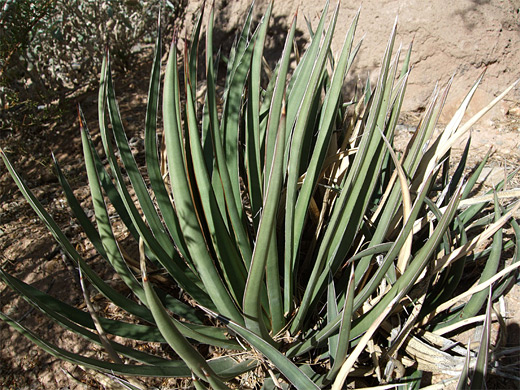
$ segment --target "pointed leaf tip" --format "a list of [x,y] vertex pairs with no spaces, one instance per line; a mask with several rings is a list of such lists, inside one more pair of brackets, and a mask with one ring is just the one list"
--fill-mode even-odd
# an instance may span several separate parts
[[84,130],[84,126],[81,113],[81,108],[79,102],[77,105],[77,113],[79,122],[80,130],[81,131],[83,131]]

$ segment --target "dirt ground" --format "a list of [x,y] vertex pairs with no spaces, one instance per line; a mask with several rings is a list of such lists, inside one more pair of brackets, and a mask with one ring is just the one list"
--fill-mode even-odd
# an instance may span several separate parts
[[[83,166],[78,122],[76,116],[76,104],[81,103],[89,126],[94,131],[97,127],[97,92],[93,91],[79,95],[50,110],[49,119],[35,126],[29,122],[0,136],[0,144],[36,195],[85,257],[94,255],[91,248],[84,243],[85,237],[67,209],[65,198],[53,173],[51,157],[52,151],[69,178],[77,196],[86,207],[89,203],[85,172]],[[62,257],[56,243],[19,192],[4,166],[0,162],[0,267],[37,287],[74,305],[80,305],[83,300],[73,268]],[[0,389],[70,389],[86,389],[123,388],[112,379],[57,360],[39,349],[0,321]],[[472,151],[469,166],[476,164],[490,148],[494,150],[486,168],[489,186],[501,180],[504,174],[520,167],[520,102],[510,99],[506,106],[502,106],[502,112],[491,121],[475,125],[472,131]],[[116,79],[120,108],[129,139],[133,138],[138,149],[142,144],[147,84],[141,75],[149,75],[150,62],[144,57],[131,75]],[[60,332],[6,286],[0,282],[0,310],[18,320],[48,340],[76,352],[102,353],[66,332]],[[516,284],[506,297],[505,304],[507,315],[507,343],[511,346],[520,346],[520,287]],[[408,138],[420,114],[416,111],[409,111],[403,118],[403,124],[399,126],[398,138]],[[183,388],[183,383],[174,381],[146,380],[148,388],[157,387],[163,389]],[[498,378],[494,382],[494,388],[511,388],[511,383]],[[520,364],[517,356],[511,364]],[[518,187],[519,179],[512,183]],[[462,151],[463,144],[455,150]]]

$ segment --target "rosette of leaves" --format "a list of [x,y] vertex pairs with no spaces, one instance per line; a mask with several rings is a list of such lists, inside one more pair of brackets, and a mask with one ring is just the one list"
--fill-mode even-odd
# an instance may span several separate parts
[[[502,190],[503,182],[491,194],[469,197],[487,158],[466,178],[464,174],[470,141],[452,173],[449,168],[451,148],[512,86],[468,122],[461,124],[477,82],[441,134],[434,133],[450,84],[442,91],[435,89],[416,131],[404,150],[395,153],[393,142],[410,70],[410,51],[394,50],[395,27],[391,34],[375,86],[367,84],[363,93],[345,98],[341,88],[360,45],[354,43],[357,14],[335,59],[330,48],[338,13],[337,8],[327,26],[325,15],[311,33],[312,41],[300,57],[294,47],[295,19],[290,27],[280,59],[274,69],[267,69],[262,54],[273,4],[254,28],[251,9],[227,59],[225,80],[218,86],[220,55],[213,50],[213,12],[205,31],[205,64],[198,64],[201,43],[202,15],[195,26],[190,44],[185,43],[183,67],[179,69],[178,41],[172,42],[162,88],[162,135],[158,130],[161,72],[160,35],[157,42],[149,90],[145,128],[145,166],[138,165],[129,145],[118,109],[108,57],[104,60],[99,97],[99,128],[104,151],[99,155],[80,114],[83,151],[96,221],[87,218],[59,166],[55,166],[70,207],[95,249],[133,293],[124,297],[92,270],[18,175],[3,152],[1,157],[24,195],[81,273],[83,284],[89,283],[128,316],[128,320],[106,318],[92,308],[80,311],[2,271],[1,279],[54,321],[107,350],[107,360],[74,354],[49,343],[3,313],[1,318],[54,356],[94,369],[122,375],[192,377],[195,387],[223,389],[243,386],[241,374],[254,370],[264,388],[342,389],[361,375],[366,383],[419,387],[422,370],[451,372],[457,378],[463,370],[461,387],[483,379],[472,367],[486,367],[488,355],[449,344],[462,325],[485,321],[479,314],[487,299],[499,298],[515,280],[520,234],[518,224],[510,217],[520,206],[509,201],[518,192]],[[112,227],[114,219],[121,220],[139,247],[139,260],[124,256]],[[167,343],[179,358],[169,359],[124,345],[124,339]],[[470,282],[476,285],[464,294],[470,297],[461,305],[458,287],[467,269],[478,264],[485,264]],[[205,68],[204,102],[199,105],[198,67]],[[503,268],[502,252],[513,247],[513,263]],[[513,239],[503,240],[503,227],[509,222],[513,229]],[[204,346],[219,348],[214,357]]]

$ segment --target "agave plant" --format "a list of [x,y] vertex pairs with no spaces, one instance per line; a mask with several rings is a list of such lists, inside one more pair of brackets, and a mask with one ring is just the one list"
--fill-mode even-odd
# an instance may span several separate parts
[[[95,220],[89,219],[56,162],[56,172],[72,211],[99,254],[133,293],[130,297],[122,295],[93,271],[20,178],[4,153],[0,154],[19,188],[82,275],[82,285],[89,283],[128,316],[128,320],[106,318],[93,309],[85,287],[86,312],[40,291],[1,270],[1,279],[58,324],[107,350],[107,360],[74,354],[49,343],[4,314],[0,317],[52,355],[96,370],[125,375],[193,378],[194,387],[223,389],[243,386],[240,375],[255,369],[261,388],[342,389],[360,375],[369,383],[419,387],[421,370],[451,372],[466,387],[471,366],[486,367],[488,353],[476,354],[449,341],[463,326],[485,322],[479,314],[486,302],[503,295],[514,279],[519,253],[520,227],[511,217],[520,204],[507,201],[518,192],[502,190],[504,182],[487,195],[469,197],[488,157],[469,176],[465,177],[469,141],[453,172],[450,159],[451,148],[465,136],[472,125],[515,85],[463,125],[462,120],[478,81],[440,136],[434,132],[451,83],[442,91],[436,88],[415,133],[404,150],[394,151],[394,137],[410,71],[410,48],[400,62],[401,48],[394,52],[395,26],[391,34],[376,84],[345,98],[342,86],[360,45],[353,44],[359,14],[355,16],[337,58],[332,57],[331,42],[339,11],[335,10],[327,28],[325,15],[310,33],[313,38],[301,58],[294,47],[296,16],[289,30],[280,60],[271,70],[262,57],[272,7],[271,3],[254,29],[251,9],[227,59],[227,70],[223,87],[218,85],[220,53],[214,54],[212,12],[205,33],[205,89],[197,81],[202,15],[196,24],[190,43],[185,43],[183,69],[178,72],[178,40],[172,42],[163,82],[162,109],[163,129],[157,124],[161,78],[161,55],[158,35],[150,83],[145,128],[146,169],[137,164],[126,137],[115,96],[108,55],[104,60],[99,95],[99,127],[105,156],[98,155],[80,112],[82,143]],[[112,338],[168,343],[178,359],[155,356]],[[139,247],[139,260],[123,254],[112,224],[123,223]],[[461,295],[458,287],[466,269],[483,263],[473,288]],[[505,268],[500,256],[507,248],[514,248],[513,262]],[[503,240],[503,229],[508,220],[514,231],[513,240]],[[211,355],[203,345],[218,347],[218,358]],[[196,95],[204,90],[204,103],[199,105]]]

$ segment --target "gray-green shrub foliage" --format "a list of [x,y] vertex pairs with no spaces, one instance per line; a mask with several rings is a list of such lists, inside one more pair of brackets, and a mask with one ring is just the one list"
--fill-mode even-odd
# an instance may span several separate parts
[[[142,0],[123,1],[109,0],[0,0],[0,102],[4,109],[8,109],[28,99],[40,103],[65,95],[83,86],[95,83],[98,79],[101,63],[99,54],[106,47],[110,46],[114,65],[123,69],[128,68],[134,52],[145,44],[153,42],[157,17],[162,2],[150,2]],[[163,13],[167,18],[165,25],[173,27],[175,20],[181,20],[186,0],[174,0],[165,3],[167,11]]]

